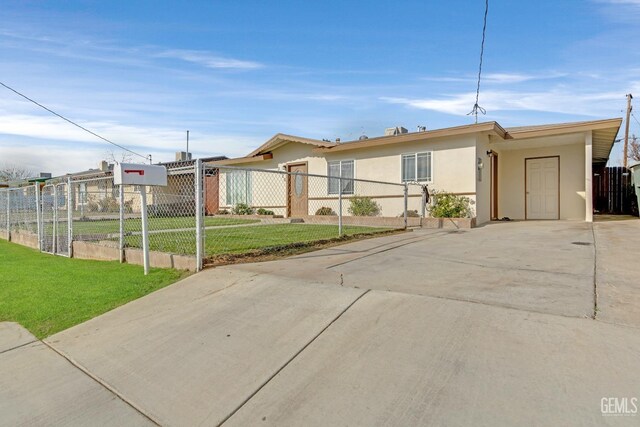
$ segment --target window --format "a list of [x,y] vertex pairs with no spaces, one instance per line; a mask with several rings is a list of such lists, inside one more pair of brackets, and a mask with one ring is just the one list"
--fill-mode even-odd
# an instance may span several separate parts
[[234,206],[240,203],[251,204],[252,183],[251,182],[251,171],[233,170],[226,173],[226,204],[229,206]]
[[419,153],[403,154],[401,159],[402,179],[403,182],[417,181],[422,182],[432,182],[432,152],[423,152]]
[[[328,162],[328,169],[327,176],[350,178],[347,180],[342,180],[342,194],[354,194],[354,183],[353,179],[355,178],[354,173],[354,160],[344,160],[340,161],[332,161]],[[328,194],[339,194],[339,190],[340,180],[333,178],[329,178],[328,183]]]

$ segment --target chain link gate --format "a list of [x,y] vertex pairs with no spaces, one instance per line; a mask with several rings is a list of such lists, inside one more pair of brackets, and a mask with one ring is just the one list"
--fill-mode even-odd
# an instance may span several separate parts
[[40,204],[42,225],[41,250],[44,252],[65,256],[70,256],[70,235],[71,225],[69,219],[69,196],[67,183],[59,183],[57,184],[48,184],[42,187]]

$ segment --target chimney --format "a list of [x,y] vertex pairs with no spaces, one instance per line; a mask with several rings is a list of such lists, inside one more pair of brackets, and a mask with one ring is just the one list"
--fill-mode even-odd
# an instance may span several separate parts
[[109,171],[109,164],[108,162],[103,160],[99,163],[98,168],[100,171],[105,172]]

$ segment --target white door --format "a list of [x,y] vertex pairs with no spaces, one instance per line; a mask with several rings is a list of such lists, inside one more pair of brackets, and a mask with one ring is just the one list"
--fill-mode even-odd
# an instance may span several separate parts
[[548,158],[526,159],[526,219],[559,219],[559,157],[550,157]]

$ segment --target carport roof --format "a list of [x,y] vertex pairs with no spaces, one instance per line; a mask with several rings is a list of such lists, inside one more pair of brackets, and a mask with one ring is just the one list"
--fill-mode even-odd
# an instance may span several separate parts
[[520,140],[548,136],[562,135],[572,133],[592,131],[592,144],[593,150],[592,160],[596,163],[602,162],[607,163],[614,141],[622,122],[622,118],[614,118],[601,120],[562,123],[541,125],[514,127],[505,128],[510,139]]

